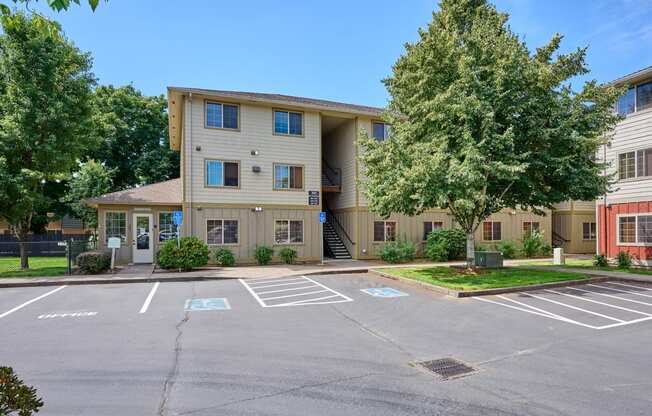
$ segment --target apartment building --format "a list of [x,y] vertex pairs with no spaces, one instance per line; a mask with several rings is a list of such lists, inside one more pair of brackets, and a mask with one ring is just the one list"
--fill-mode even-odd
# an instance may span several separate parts
[[616,183],[613,190],[597,201],[596,214],[598,221],[598,251],[613,259],[621,250],[630,253],[639,264],[652,265],[652,66],[615,80],[614,85],[625,85],[629,86],[625,95],[621,97],[617,105],[617,111],[625,117],[616,127],[611,143],[602,149],[602,157],[610,164],[607,173],[615,175]]
[[552,236],[553,246],[563,248],[565,253],[582,254],[595,254],[597,241],[596,205],[595,201],[565,201],[565,202],[554,205],[552,213]]
[[[358,157],[362,150],[357,143],[357,136],[363,131],[379,140],[389,139],[390,129],[382,120],[383,109],[379,108],[285,95],[168,87],[170,147],[181,154],[180,179],[105,195],[88,201],[98,208],[100,241],[105,244],[109,237],[120,237],[123,241],[119,259],[123,262],[152,262],[159,244],[175,235],[171,220],[171,211],[182,210],[184,217],[181,234],[197,236],[211,247],[225,246],[232,250],[239,263],[251,263],[256,245],[272,246],[276,252],[283,247],[296,248],[300,261],[318,261],[321,257],[367,259],[377,258],[380,248],[389,241],[404,237],[423,246],[427,233],[438,228],[454,227],[451,215],[444,210],[431,210],[417,216],[393,215],[385,220],[370,211],[364,196],[362,169]],[[551,243],[552,227],[551,215],[539,216],[520,210],[504,210],[488,219],[477,231],[477,243],[489,246],[507,240],[517,242],[529,231],[538,228]],[[318,215],[321,211],[328,213],[322,236]]]

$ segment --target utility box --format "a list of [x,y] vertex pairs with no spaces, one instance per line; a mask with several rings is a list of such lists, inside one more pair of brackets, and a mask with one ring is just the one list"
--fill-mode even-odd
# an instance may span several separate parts
[[475,263],[476,267],[487,268],[499,268],[503,267],[503,256],[501,252],[493,251],[475,251]]
[[556,265],[564,265],[565,263],[565,256],[563,252],[563,248],[554,248],[553,253],[553,264]]

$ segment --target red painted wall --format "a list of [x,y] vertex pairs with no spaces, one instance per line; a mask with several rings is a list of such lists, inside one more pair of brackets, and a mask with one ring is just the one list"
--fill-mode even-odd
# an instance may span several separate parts
[[[634,257],[641,260],[652,259],[652,247],[628,246],[617,246],[617,214],[623,214],[646,213],[652,213],[652,201],[646,201],[644,202],[636,202],[616,204],[612,204],[605,210],[604,205],[599,205],[598,214],[598,226],[599,250],[601,254],[605,254],[611,258],[616,257],[619,251],[627,251]],[[606,234],[605,231],[605,217],[606,219]]]

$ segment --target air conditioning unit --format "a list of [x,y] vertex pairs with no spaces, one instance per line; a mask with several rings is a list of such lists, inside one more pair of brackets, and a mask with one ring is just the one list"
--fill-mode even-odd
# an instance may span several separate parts
[[261,171],[261,167],[259,166],[252,166],[252,171],[255,173],[260,173]]

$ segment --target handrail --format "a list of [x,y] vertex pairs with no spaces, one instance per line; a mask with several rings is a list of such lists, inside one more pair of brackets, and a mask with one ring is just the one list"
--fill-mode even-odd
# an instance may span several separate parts
[[324,168],[323,171],[328,179],[333,185],[340,186],[341,184],[341,168],[332,168],[324,158],[322,158],[322,163]]
[[339,221],[332,210],[324,204],[324,206],[323,207],[327,214],[331,223],[337,225],[346,239],[348,240],[351,245],[355,245],[355,243],[348,234],[345,229]]
[[552,235],[553,239],[561,240],[565,243],[571,242],[568,240],[556,232],[554,231],[552,231]]

